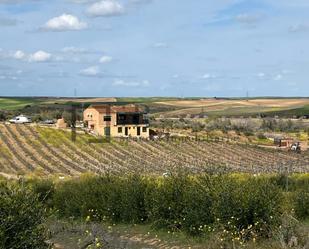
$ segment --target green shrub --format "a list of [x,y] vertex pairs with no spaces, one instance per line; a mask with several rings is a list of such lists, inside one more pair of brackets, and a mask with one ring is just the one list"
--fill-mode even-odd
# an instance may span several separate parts
[[56,184],[52,200],[53,205],[61,217],[67,217],[84,218],[89,216],[93,219],[115,223],[127,223],[132,224],[148,222],[152,224],[157,228],[162,228],[174,231],[181,230],[191,235],[200,235],[212,230],[216,227],[220,227],[234,234],[240,234],[248,231],[247,235],[241,234],[244,240],[249,239],[251,235],[268,237],[272,236],[271,230],[278,225],[284,206],[283,191],[280,183],[282,179],[270,177],[255,177],[247,175],[211,175],[187,176],[183,174],[179,174],[166,177],[146,177],[135,175],[121,177],[117,176],[85,176]]
[[195,236],[200,235],[204,232],[208,224],[213,224],[214,220],[214,216],[212,212],[212,208],[214,200],[211,190],[212,188],[211,178],[208,176],[203,176],[196,180],[192,180],[192,181],[187,188],[184,194],[184,202],[183,219],[182,223],[184,231],[191,235]]
[[147,198],[149,219],[153,222],[156,227],[172,229],[173,230],[180,229],[183,218],[184,213],[183,213],[185,205],[184,198],[184,194],[187,187],[189,183],[187,178],[179,175],[165,178],[158,178],[156,184],[153,188],[148,194]]
[[3,249],[39,249],[48,248],[47,244],[44,242],[46,238],[45,230],[43,225],[46,213],[45,214],[45,209],[38,199],[37,195],[33,193],[30,189],[22,186],[12,185],[1,183],[0,188],[0,248]]
[[295,213],[298,218],[303,219],[309,218],[309,192],[305,190],[298,190],[294,195],[294,207]]
[[39,201],[40,201],[46,204],[50,204],[52,198],[54,193],[54,184],[52,180],[50,179],[32,179],[28,181],[27,184],[29,184],[34,193],[35,193],[38,195]]
[[218,222],[225,226],[227,230],[238,233],[249,228],[254,227],[254,233],[260,236],[272,236],[269,232],[274,226],[278,225],[279,219],[282,212],[281,211],[282,195],[280,190],[277,186],[266,179],[250,177],[246,180],[242,180],[229,177],[223,177],[217,185],[217,190],[215,194],[213,210],[214,215]]
[[96,217],[92,217],[92,218],[114,222],[136,223],[144,221],[146,218],[146,213],[144,201],[145,200],[144,196],[146,184],[142,177],[132,175],[124,178],[113,176],[104,176],[100,177],[90,176],[84,176],[73,181],[66,181],[58,184],[53,198],[53,205],[62,217],[86,217],[95,211]]

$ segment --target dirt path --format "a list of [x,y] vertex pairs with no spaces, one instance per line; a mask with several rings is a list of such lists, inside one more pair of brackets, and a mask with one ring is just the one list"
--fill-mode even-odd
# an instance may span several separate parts
[[126,228],[122,227],[121,228],[92,223],[93,224],[76,224],[56,221],[50,225],[50,229],[52,237],[49,242],[53,243],[53,248],[58,249],[70,249],[74,248],[79,249],[86,248],[91,245],[95,246],[100,245],[95,248],[114,249],[175,249],[194,248],[196,249],[201,247],[185,245],[179,245],[179,241],[178,243],[171,241],[165,241],[161,239],[156,235],[151,233],[151,234],[146,231],[142,231],[137,228],[128,225]]

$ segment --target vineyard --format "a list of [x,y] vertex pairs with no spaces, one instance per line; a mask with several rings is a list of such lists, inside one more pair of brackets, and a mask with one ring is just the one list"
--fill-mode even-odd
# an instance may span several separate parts
[[211,170],[222,171],[259,173],[284,172],[309,172],[309,154],[296,154],[289,152],[265,149],[247,145],[224,142],[186,140],[134,141],[127,141],[113,140],[109,143],[88,143],[93,137],[86,135],[77,135],[76,143],[71,141],[71,133],[64,131],[36,126],[24,125],[0,124],[0,172],[13,175],[20,175],[35,172],[45,175],[51,174],[68,175],[72,176],[87,172],[102,173],[112,173],[119,174],[136,172],[140,173],[161,174],[181,169],[187,170],[193,173],[207,172]]

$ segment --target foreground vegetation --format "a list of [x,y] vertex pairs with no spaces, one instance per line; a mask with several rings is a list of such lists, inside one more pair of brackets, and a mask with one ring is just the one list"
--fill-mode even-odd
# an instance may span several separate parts
[[[53,215],[61,219],[72,219],[78,221],[112,224],[137,224],[150,226],[154,229],[168,233],[183,233],[190,237],[203,238],[207,243],[208,248],[238,248],[270,241],[279,248],[297,241],[297,248],[305,248],[308,243],[308,231],[299,229],[301,222],[309,218],[309,175],[279,176],[275,175],[253,176],[240,174],[218,175],[201,175],[189,176],[182,173],[165,177],[131,175],[122,177],[110,175],[100,176],[84,175],[79,178],[63,180],[51,179],[29,179],[17,182],[3,180],[0,186],[1,191],[0,214],[2,218],[0,225],[0,248],[44,248],[44,242],[47,238],[42,231],[46,214],[45,210],[52,210]],[[19,243],[22,237],[24,243],[30,243],[26,247]],[[99,243],[97,248],[105,248]],[[100,238],[92,240],[98,243]]]

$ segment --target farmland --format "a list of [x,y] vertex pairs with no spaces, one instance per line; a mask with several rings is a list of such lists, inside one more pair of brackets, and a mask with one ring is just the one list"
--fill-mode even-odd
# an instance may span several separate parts
[[298,115],[303,115],[308,114],[309,98],[252,98],[248,99],[218,98],[174,98],[170,97],[128,98],[65,98],[43,97],[16,97],[12,98],[6,97],[0,97],[0,110],[13,111],[23,111],[24,108],[28,106],[37,107],[55,106],[55,104],[62,104],[66,105],[73,102],[88,105],[92,103],[113,102],[120,104],[132,103],[133,104],[138,104],[146,108],[149,112],[155,116],[172,117],[179,117],[189,115],[197,115],[202,114],[210,116],[239,116],[258,115],[262,114],[269,115],[285,115],[289,116]]
[[[6,218],[0,224],[0,232],[12,240],[3,240],[4,246],[0,248],[16,248],[12,244],[28,243],[33,246],[33,238],[46,249],[51,244],[56,248],[94,248],[153,248],[178,248],[215,249],[254,248],[258,249],[283,248],[297,237],[300,249],[308,246],[308,209],[309,201],[308,190],[309,152],[305,148],[300,154],[273,146],[273,141],[263,135],[269,132],[292,135],[304,143],[308,141],[309,130],[305,119],[236,117],[230,118],[164,118],[200,114],[223,116],[227,113],[249,115],[255,111],[272,111],[273,115],[304,113],[307,109],[307,99],[271,100],[260,99],[254,100],[231,99],[227,100],[211,99],[128,98],[114,99],[122,103],[138,103],[149,108],[153,117],[150,127],[171,136],[153,137],[153,140],[116,138],[106,139],[87,134],[84,129],[78,129],[75,142],[70,129],[58,129],[53,125],[45,125],[39,121],[54,115],[62,108],[70,109],[69,101],[83,103],[109,101],[113,103],[113,99],[56,99],[48,98],[27,102],[6,102],[0,125],[0,215]],[[31,124],[10,124],[5,121],[16,113],[22,113],[37,119]],[[17,230],[20,237],[11,234]],[[20,108],[19,104],[32,106]],[[15,214],[9,217],[13,209]]]
[[254,99],[195,99],[191,100],[189,99],[165,101],[158,101],[152,104],[161,108],[170,108],[172,109],[157,114],[167,117],[174,117],[191,114],[191,115],[206,114],[210,116],[229,116],[233,115],[237,116],[244,115],[271,114],[275,113],[278,114],[283,114],[288,113],[302,115],[306,114],[306,107],[309,103],[309,100],[305,98],[292,98],[288,99],[280,98],[260,98]]
[[299,172],[309,172],[309,155],[305,152],[300,155],[294,153],[261,148],[254,146],[229,142],[210,141],[190,139],[175,139],[154,141],[144,140],[113,140],[109,143],[97,141],[91,142],[94,138],[86,134],[77,135],[77,141],[72,143],[70,132],[37,126],[5,124],[0,124],[0,165],[2,174],[21,175],[35,172],[43,175],[52,174],[58,174],[75,176],[87,172],[100,174],[108,172],[118,174],[139,172],[146,174],[160,174],[182,170],[186,170],[192,173],[199,173],[211,171],[261,173],[280,173],[288,171]]

